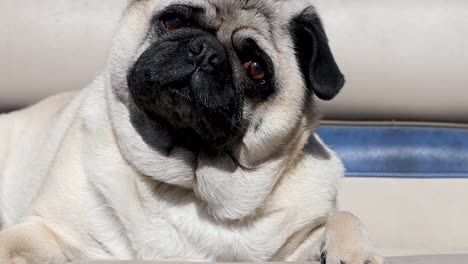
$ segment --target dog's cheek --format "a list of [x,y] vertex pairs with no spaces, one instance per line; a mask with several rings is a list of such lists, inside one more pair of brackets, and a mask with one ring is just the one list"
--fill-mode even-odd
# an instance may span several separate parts
[[127,72],[132,66],[137,58],[138,55],[142,53],[142,49],[147,43],[145,40],[151,27],[151,18],[153,14],[153,10],[148,5],[150,1],[133,1],[128,6],[123,15],[120,21],[112,41],[109,60],[108,69],[110,75],[112,88],[116,94],[117,93],[120,98],[125,98],[128,94],[127,84],[126,80],[127,76]]

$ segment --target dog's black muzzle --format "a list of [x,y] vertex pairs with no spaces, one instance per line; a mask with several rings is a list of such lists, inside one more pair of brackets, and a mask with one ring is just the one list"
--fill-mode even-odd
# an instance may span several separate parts
[[155,43],[143,53],[128,73],[128,86],[133,99],[138,108],[144,112],[150,120],[166,127],[175,139],[176,143],[193,147],[215,150],[222,150],[238,139],[243,132],[242,123],[242,100],[232,81],[232,72],[225,48],[214,36],[207,35],[171,40],[165,40]]

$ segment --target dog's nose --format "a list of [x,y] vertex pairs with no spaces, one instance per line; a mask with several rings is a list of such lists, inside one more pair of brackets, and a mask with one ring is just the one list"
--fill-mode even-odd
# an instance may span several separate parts
[[224,48],[220,42],[216,39],[208,36],[209,37],[200,37],[192,40],[189,45],[189,59],[200,68],[209,69],[215,69],[223,65],[226,56]]

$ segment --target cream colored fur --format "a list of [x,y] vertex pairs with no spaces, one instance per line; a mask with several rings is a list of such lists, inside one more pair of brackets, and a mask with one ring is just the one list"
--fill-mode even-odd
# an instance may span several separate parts
[[[108,67],[90,86],[78,92],[55,96],[27,109],[0,117],[0,230],[0,264],[21,263],[60,263],[77,260],[132,259],[174,261],[289,261],[318,259],[325,249],[328,254],[327,263],[380,263],[384,262],[370,247],[364,229],[358,220],[346,213],[336,213],[336,196],[344,169],[338,157],[312,132],[316,122],[312,99],[304,106],[304,89],[299,69],[294,61],[291,40],[276,43],[280,53],[275,52],[268,39],[263,46],[276,56],[280,86],[289,88],[280,91],[281,95],[263,107],[245,106],[253,119],[265,118],[258,134],[248,131],[235,162],[230,155],[221,155],[216,159],[195,155],[188,150],[177,148],[168,153],[149,147],[130,122],[131,106],[125,81],[126,71],[147,46],[148,20],[155,9],[165,6],[156,1],[133,1],[126,13],[114,40]],[[307,1],[298,1],[283,14],[284,20],[307,5]],[[164,134],[154,134],[155,139],[164,143]],[[232,30],[233,25],[227,25],[222,35]],[[193,1],[203,6],[212,1]],[[279,11],[284,1],[275,1]]]
[[[60,263],[64,260],[116,259],[235,261],[302,260],[316,258],[325,242],[323,232],[329,217],[335,213],[335,197],[343,171],[341,163],[330,149],[331,159],[327,160],[314,157],[312,153],[299,152],[294,163],[285,168],[280,182],[275,186],[254,186],[267,194],[258,214],[241,221],[218,221],[207,212],[203,203],[192,191],[168,185],[145,177],[127,162],[120,152],[109,118],[105,96],[105,76],[79,93],[57,96],[23,111],[0,117],[0,125],[8,131],[2,139],[2,153],[9,153],[2,160],[0,204],[5,231],[0,234],[0,263],[12,263],[10,258],[25,258],[28,263],[46,263],[40,259],[46,259],[51,263]],[[220,197],[206,198],[223,207],[221,199],[248,204],[257,199],[254,194],[245,193],[247,187],[234,181],[224,183],[204,181],[202,173],[195,191],[202,195],[212,192]],[[352,232],[363,227],[352,221],[341,226],[339,220],[333,223],[331,235],[347,243],[336,245],[338,251],[351,245],[352,252],[360,253],[360,248],[355,248],[356,241],[365,245],[363,258],[374,257],[365,237]],[[258,171],[244,177],[266,177],[280,168],[272,160],[265,175]],[[225,209],[224,215],[229,215],[229,203]],[[329,243],[337,243],[334,238]]]

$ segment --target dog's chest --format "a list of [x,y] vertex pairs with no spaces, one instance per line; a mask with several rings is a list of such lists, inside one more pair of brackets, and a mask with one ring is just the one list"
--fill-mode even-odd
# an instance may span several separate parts
[[[90,233],[95,234],[107,249],[102,251],[97,256],[124,258],[128,257],[149,260],[163,260],[238,261],[269,260],[285,242],[292,232],[291,225],[286,224],[284,213],[278,213],[263,219],[259,219],[248,223],[234,223],[218,222],[206,213],[203,203],[194,196],[193,192],[163,184],[159,184],[131,169],[121,157],[111,153],[119,153],[114,148],[100,150],[92,157],[107,157],[99,160],[95,158],[87,160],[88,173],[86,177],[94,190],[99,194],[91,203],[97,208],[98,213],[94,220],[98,223],[91,226]],[[94,258],[91,248],[103,246],[92,241],[87,255]],[[110,225],[101,223],[115,223]],[[120,162],[110,162],[115,160]]]
[[134,222],[129,229],[129,238],[136,250],[139,258],[156,260],[244,261],[250,261],[254,260],[263,261],[270,260],[288,237],[289,230],[281,225],[284,215],[280,214],[248,223],[222,223],[216,221],[205,213],[203,206],[190,192],[178,190],[170,191],[165,192],[143,198],[141,216],[132,221],[143,221],[138,224]]
[[[277,187],[276,193],[269,203],[275,205],[267,216],[242,222],[218,222],[207,214],[203,203],[195,197],[192,191],[157,183],[148,177],[144,177],[127,165],[120,156],[114,154],[112,160],[109,155],[92,155],[99,157],[106,157],[106,159],[90,159],[87,165],[91,169],[87,177],[93,188],[106,199],[95,200],[95,205],[101,207],[102,200],[108,201],[105,207],[112,209],[107,215],[99,214],[99,222],[110,222],[108,215],[115,214],[113,218],[118,219],[118,227],[115,224],[101,240],[113,242],[106,244],[114,256],[130,257],[147,260],[163,260],[238,261],[267,261],[272,259],[293,234],[319,217],[325,215],[334,208],[335,182],[342,173],[339,164],[335,160],[323,161],[309,160],[301,163],[294,175]],[[91,233],[100,235],[106,233],[101,229],[92,229]],[[104,153],[118,153],[118,150],[110,149]]]

